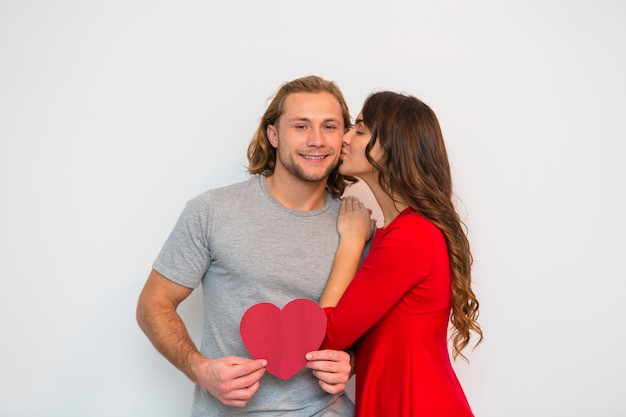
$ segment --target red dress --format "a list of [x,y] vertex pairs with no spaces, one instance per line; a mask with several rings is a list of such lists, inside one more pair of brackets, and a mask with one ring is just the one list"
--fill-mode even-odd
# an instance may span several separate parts
[[385,228],[377,230],[369,253],[336,307],[325,309],[328,319],[327,335],[321,348],[346,349],[354,344],[356,349],[356,417],[406,416],[423,417],[463,417],[474,416],[452,366],[448,352],[447,335],[451,305],[451,276],[446,242],[442,232],[426,219],[408,207]]

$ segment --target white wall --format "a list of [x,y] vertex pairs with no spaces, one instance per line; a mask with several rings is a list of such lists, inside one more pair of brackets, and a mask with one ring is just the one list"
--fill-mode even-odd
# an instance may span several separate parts
[[[474,283],[480,302],[486,342],[468,356],[472,364],[454,364],[477,416],[626,416],[624,342],[625,284],[626,184],[624,118],[626,114],[626,3],[620,0],[554,1],[351,1],[321,0],[306,3],[273,0],[244,2],[136,0],[68,1],[0,0],[0,398],[0,416],[184,416],[191,403],[191,384],[157,354],[134,322],[135,301],[152,262],[186,201],[205,189],[245,179],[245,149],[270,96],[283,81],[314,73],[339,82],[355,116],[366,94],[380,88],[413,93],[432,106],[442,123],[475,255]],[[194,336],[198,336],[200,300],[195,295],[182,308]]]

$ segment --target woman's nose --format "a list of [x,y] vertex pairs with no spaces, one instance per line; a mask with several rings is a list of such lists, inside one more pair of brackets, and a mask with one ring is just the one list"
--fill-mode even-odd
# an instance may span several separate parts
[[346,147],[347,146],[350,144],[352,135],[353,133],[353,128],[349,128],[343,136],[343,143]]

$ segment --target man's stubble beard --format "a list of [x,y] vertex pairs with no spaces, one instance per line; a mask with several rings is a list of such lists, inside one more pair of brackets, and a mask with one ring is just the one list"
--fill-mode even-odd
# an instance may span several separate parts
[[340,161],[338,157],[333,164],[329,165],[325,171],[319,174],[309,174],[297,163],[296,158],[291,154],[284,154],[279,146],[277,150],[277,159],[284,168],[288,172],[299,180],[309,182],[317,182],[327,180],[330,175],[339,164]]

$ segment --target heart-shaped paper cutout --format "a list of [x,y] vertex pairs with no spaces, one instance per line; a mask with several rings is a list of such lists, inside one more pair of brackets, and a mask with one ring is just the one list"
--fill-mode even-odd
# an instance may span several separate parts
[[278,378],[286,380],[303,368],[306,363],[305,354],[319,348],[325,336],[327,318],[323,310],[317,303],[307,299],[295,299],[284,306],[282,310],[270,303],[263,303],[255,304],[246,311],[241,320],[240,327],[241,336],[244,344],[253,358],[268,360],[266,370]]

